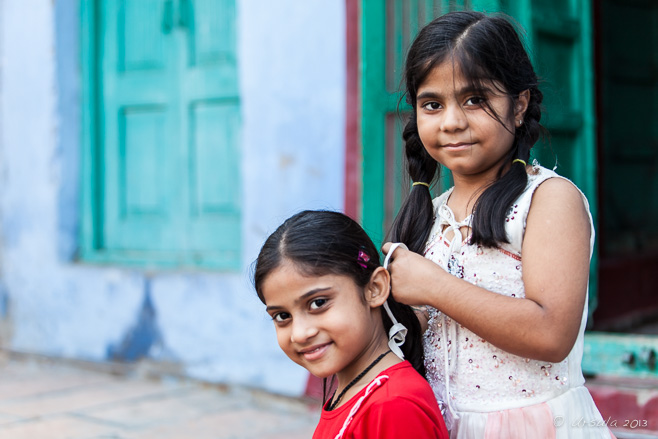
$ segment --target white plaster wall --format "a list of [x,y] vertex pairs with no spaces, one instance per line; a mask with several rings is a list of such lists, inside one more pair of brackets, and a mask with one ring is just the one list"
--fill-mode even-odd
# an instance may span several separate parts
[[239,37],[244,147],[243,165],[245,204],[246,258],[251,260],[265,235],[292,213],[309,208],[342,209],[344,188],[345,26],[344,0],[323,1],[285,0],[270,2],[263,0],[241,0],[239,12]]
[[[311,1],[303,0],[241,0],[239,10],[239,42],[243,120],[244,253],[246,266],[255,259],[264,240],[286,218],[303,209],[325,209],[342,210],[344,201],[345,99],[345,17],[344,0]],[[257,321],[264,338],[255,350],[259,352],[257,360],[277,366],[265,379],[273,384],[285,377],[286,386],[293,384],[300,390],[304,388],[308,374],[285,357],[276,344],[272,322],[265,316],[266,321]]]
[[147,293],[152,305],[158,338],[147,354],[152,358],[178,362],[189,375],[206,380],[245,384],[292,395],[303,393],[308,373],[294,364],[278,348],[272,324],[253,291],[247,274],[263,241],[285,218],[304,208],[343,208],[344,125],[344,1],[270,0],[238,0],[239,51],[242,121],[243,270],[238,273],[155,273],[147,280],[139,270],[87,265],[73,261],[79,217],[79,77],[76,22],[77,0],[26,0],[0,0],[0,173],[1,289],[8,296],[8,318],[12,327],[11,349],[101,361],[108,360],[108,352],[127,338],[137,324]]
[[0,203],[2,215],[2,281],[9,297],[9,308],[13,332],[12,347],[19,350],[55,355],[97,359],[104,358],[108,344],[116,342],[132,321],[142,300],[140,275],[111,268],[103,269],[75,265],[61,259],[58,254],[60,209],[79,209],[76,202],[60,207],[59,191],[63,180],[61,156],[57,148],[59,131],[55,66],[54,17],[53,2],[45,0],[13,1],[4,0],[2,6],[0,29],[1,33],[2,72],[0,86],[2,93],[0,105],[2,131],[0,149]]

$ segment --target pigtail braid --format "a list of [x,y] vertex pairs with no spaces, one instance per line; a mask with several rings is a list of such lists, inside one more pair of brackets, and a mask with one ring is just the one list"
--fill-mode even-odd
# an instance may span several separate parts
[[[403,242],[412,251],[422,254],[433,223],[433,208],[431,194],[427,187],[419,185],[413,187],[403,204],[386,239],[393,242]],[[426,151],[419,137],[416,121],[416,112],[414,108],[404,128],[402,137],[405,143],[405,153],[408,175],[413,182],[423,182],[431,185],[436,176],[438,167],[437,163]]]
[[509,209],[517,198],[523,193],[528,182],[527,173],[525,167],[518,163],[512,163],[516,158],[528,163],[530,156],[530,151],[544,130],[544,127],[540,124],[543,95],[537,86],[537,79],[533,72],[532,84],[528,106],[524,115],[524,123],[516,129],[514,144],[507,156],[507,162],[511,164],[508,171],[502,175],[504,167],[499,171],[498,179],[484,191],[475,204],[474,210],[470,243],[487,247],[497,247],[502,243],[508,243],[509,239],[505,230],[505,220]]

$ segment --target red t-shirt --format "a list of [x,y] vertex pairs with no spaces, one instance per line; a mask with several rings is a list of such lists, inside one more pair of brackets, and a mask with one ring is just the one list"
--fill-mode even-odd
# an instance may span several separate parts
[[[320,420],[312,439],[334,439],[344,429],[342,439],[358,439],[365,438],[388,439],[412,438],[416,439],[433,438],[447,439],[449,436],[434,395],[428,383],[412,366],[407,360],[383,371],[367,386],[342,406],[329,412],[323,408]],[[352,411],[352,419],[348,420]]]

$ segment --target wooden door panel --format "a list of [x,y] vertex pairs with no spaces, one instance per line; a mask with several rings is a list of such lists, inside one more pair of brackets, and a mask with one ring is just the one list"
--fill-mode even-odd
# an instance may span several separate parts
[[231,146],[235,144],[236,130],[238,119],[238,109],[236,103],[212,102],[195,103],[191,115],[191,122],[192,148],[190,152],[193,173],[191,177],[193,191],[195,195],[192,199],[193,215],[197,216],[205,214],[228,212],[236,213],[239,202],[238,192],[234,190],[240,171],[234,166],[233,157],[236,153]]
[[126,107],[121,115],[121,130],[119,150],[119,188],[122,192],[119,197],[121,201],[120,216],[126,218],[133,216],[165,216],[167,208],[163,191],[165,188],[164,173],[161,167],[154,158],[158,156],[158,146],[162,145],[165,125],[165,118],[163,108],[154,107],[141,109]]
[[185,16],[187,60],[181,68],[181,106],[186,112],[182,128],[184,135],[184,154],[187,159],[189,189],[183,201],[188,216],[186,226],[187,247],[192,253],[197,265],[213,264],[239,267],[240,227],[240,198],[239,139],[240,114],[239,109],[237,61],[235,55],[235,32],[236,12],[234,0],[185,0],[180,4]]
[[183,20],[187,20],[184,24],[189,30],[187,35],[189,52],[188,51],[189,65],[204,65],[228,62],[235,63],[236,30],[235,25],[235,0],[182,0],[181,7]]
[[[559,173],[571,179],[582,189],[592,185],[583,186],[583,182],[588,176],[578,168],[582,163],[574,160],[574,155],[585,146],[593,149],[593,145],[579,145],[587,112],[591,113],[593,109],[583,105],[579,91],[583,86],[581,82],[582,70],[588,66],[582,61],[578,43],[583,31],[580,18],[572,14],[567,3],[559,4],[552,2],[534,1],[532,26],[536,68],[542,81],[540,87],[544,95],[544,104],[546,111],[542,116],[542,121],[551,135],[546,141],[537,143],[532,154],[539,159],[542,164],[550,168],[556,165]],[[589,198],[594,199],[594,194],[589,192]]]
[[[168,22],[172,19],[173,7],[171,0],[142,0],[138,1],[122,0],[120,2],[108,2],[108,7],[117,11],[116,34],[118,54],[117,63],[120,70],[124,72],[165,68],[166,63],[165,56],[167,44],[165,38],[167,31]],[[115,8],[110,4],[114,3]]]
[[142,2],[114,0],[101,2],[102,23],[104,30],[102,71],[104,147],[103,163],[104,169],[103,192],[104,204],[103,233],[106,250],[140,252],[174,250],[177,246],[175,224],[171,208],[176,205],[176,186],[171,183],[179,178],[173,165],[179,158],[176,154],[175,105],[176,76],[174,60],[177,54],[171,52],[172,33],[161,25],[173,11],[171,0],[149,0]]
[[171,170],[156,158],[167,153],[166,149],[167,144],[164,140],[166,121],[166,109],[162,107],[124,107],[121,116],[119,143],[116,157],[107,157],[106,163],[116,165],[116,172],[110,167],[111,171],[118,173],[118,181],[107,185],[106,195],[108,200],[117,200],[120,208],[108,210],[106,220],[108,249],[125,250],[171,250],[174,246],[170,234],[171,206],[168,202],[169,179]]

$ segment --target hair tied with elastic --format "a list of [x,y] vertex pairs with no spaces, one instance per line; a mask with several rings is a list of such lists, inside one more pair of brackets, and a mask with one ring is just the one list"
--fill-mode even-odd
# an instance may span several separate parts
[[516,159],[512,161],[512,164],[517,163],[517,162],[522,164],[524,167],[527,166],[526,162],[524,160],[518,159]]
[[423,182],[415,182],[411,185],[413,186],[411,187],[420,185],[425,186],[429,189],[430,187],[429,183]]

